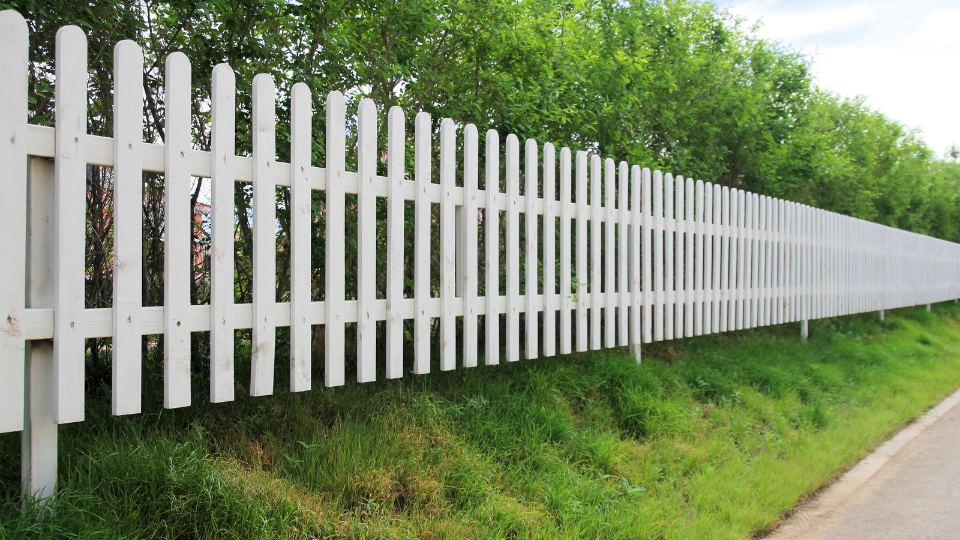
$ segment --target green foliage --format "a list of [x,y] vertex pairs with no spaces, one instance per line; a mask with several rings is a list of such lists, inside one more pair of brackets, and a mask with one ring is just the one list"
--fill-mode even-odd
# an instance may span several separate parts
[[[170,51],[185,50],[194,67],[195,133],[198,147],[208,146],[207,109],[211,70],[218,62],[229,62],[236,71],[239,88],[238,149],[249,152],[249,90],[254,73],[272,72],[281,92],[278,133],[283,140],[288,136],[288,91],[294,82],[304,80],[315,93],[315,134],[323,135],[323,103],[328,90],[343,90],[352,104],[366,95],[375,99],[382,112],[394,104],[407,109],[410,134],[415,111],[430,111],[436,122],[445,117],[530,138],[587,150],[692,177],[727,184],[945,238],[959,239],[960,166],[937,159],[913,132],[865,106],[861,98],[843,98],[816,87],[810,75],[808,58],[780,45],[756,38],[740,21],[710,3],[681,0],[624,3],[607,0],[524,0],[402,1],[204,2],[160,1],[141,3],[94,2],[87,4],[22,0],[0,4],[20,9],[29,20],[32,28],[36,123],[51,121],[53,32],[61,24],[78,24],[90,33],[94,78],[91,84],[94,131],[109,134],[111,42],[130,37],[144,43],[148,66],[147,128],[152,137],[162,139],[162,60]],[[323,165],[323,136],[315,137],[315,163]],[[281,139],[277,151],[284,160],[289,148]]]

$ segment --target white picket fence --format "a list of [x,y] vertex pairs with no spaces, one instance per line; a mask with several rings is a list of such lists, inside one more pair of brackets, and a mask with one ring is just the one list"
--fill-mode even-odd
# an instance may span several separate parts
[[[15,11],[3,11],[0,20],[0,284],[0,433],[24,429],[32,398],[36,412],[46,407],[55,424],[84,420],[84,339],[112,337],[113,413],[119,415],[141,412],[141,335],[164,333],[164,405],[169,408],[190,406],[190,332],[210,332],[210,401],[234,400],[234,330],[252,329],[251,395],[273,393],[276,327],[290,326],[290,391],[311,389],[311,325],[325,325],[325,385],[345,384],[345,323],[356,323],[358,382],[374,381],[377,372],[376,321],[386,321],[385,376],[403,376],[403,321],[414,319],[414,374],[430,372],[431,322],[439,317],[441,370],[469,367],[478,365],[481,339],[485,365],[500,362],[499,324],[488,324],[481,338],[477,318],[506,319],[505,361],[521,359],[520,318],[525,313],[525,358],[631,345],[638,359],[641,343],[943,301],[960,297],[960,245],[785,201],[613,161],[528,139],[523,157],[515,134],[505,138],[505,192],[500,192],[501,148],[497,131],[487,131],[481,191],[478,128],[443,119],[439,132],[439,183],[434,183],[432,125],[426,112],[415,116],[413,180],[404,167],[408,138],[403,110],[391,108],[387,120],[387,177],[377,176],[377,108],[366,98],[357,108],[357,172],[346,170],[346,104],[341,92],[331,92],[326,99],[326,168],[311,164],[311,95],[305,83],[296,84],[291,91],[291,164],[275,160],[275,84],[268,74],[253,78],[252,157],[235,154],[235,80],[231,67],[222,63],[213,70],[211,151],[196,150],[191,139],[191,65],[183,53],[170,54],[165,63],[165,146],[143,142],[143,54],[137,43],[122,40],[114,50],[114,138],[87,135],[87,50],[85,34],[78,27],[63,27],[56,36],[56,127],[28,124],[28,36],[25,21]],[[85,189],[88,163],[112,168],[114,175],[113,308],[88,310],[84,304]],[[164,307],[141,306],[143,171],[165,175]],[[190,305],[191,177],[211,178],[211,304]],[[234,304],[234,182],[253,182],[253,303]],[[276,303],[276,186],[289,186],[291,197],[291,302]],[[311,191],[325,191],[326,277],[324,301],[311,301]],[[345,299],[345,194],[358,194],[357,300]],[[376,198],[387,198],[386,299],[376,295]],[[415,201],[414,298],[404,297],[404,203]],[[440,295],[431,297],[431,203],[440,206]],[[498,291],[501,271],[506,278],[506,296],[478,296],[478,238],[485,238],[485,290]],[[32,341],[34,363],[44,354],[52,358],[48,389],[30,369]],[[526,291],[520,288],[520,214],[525,214],[525,274]],[[505,261],[500,260],[499,212],[506,212]],[[462,342],[457,344],[456,319],[462,318]],[[462,167],[463,187],[456,185],[457,167]]]

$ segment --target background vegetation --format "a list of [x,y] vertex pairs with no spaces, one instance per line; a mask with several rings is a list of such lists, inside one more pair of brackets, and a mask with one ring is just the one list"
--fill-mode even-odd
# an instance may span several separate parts
[[[324,99],[329,90],[343,90],[353,106],[365,95],[375,99],[382,112],[394,104],[406,108],[409,134],[416,111],[431,112],[436,127],[444,116],[501,132],[564,145],[699,179],[739,187],[950,240],[960,241],[960,167],[953,157],[941,160],[909,129],[866,107],[860,98],[839,97],[813,84],[809,59],[783,46],[756,38],[745,25],[711,3],[685,0],[623,2],[611,0],[322,0],[192,1],[123,0],[117,1],[19,0],[0,4],[20,10],[31,27],[33,123],[52,124],[55,31],[64,24],[78,24],[90,36],[89,132],[109,136],[112,130],[112,49],[119,39],[135,39],[144,46],[146,140],[163,142],[163,61],[171,51],[184,50],[193,65],[195,147],[208,150],[210,77],[215,64],[226,61],[236,70],[238,87],[237,146],[239,153],[250,153],[250,84],[256,72],[272,73],[278,85],[278,154],[288,159],[289,90],[296,81],[306,81],[314,95],[314,164],[324,165]],[[91,166],[87,202],[87,306],[111,306],[112,178],[110,170]],[[163,297],[163,175],[144,174],[144,305],[160,305]],[[250,302],[252,277],[251,185],[237,185],[237,302]],[[289,290],[288,189],[278,188],[277,297],[284,301]],[[315,192],[313,242],[314,298],[323,299],[325,233],[323,195]],[[93,385],[109,384],[108,341],[89,340],[88,349]],[[355,273],[355,214],[348,214],[347,294],[352,296]],[[201,265],[194,274],[193,302],[208,302],[209,271]],[[205,357],[206,337],[194,334],[194,355]],[[193,198],[200,201],[210,181],[197,180]],[[385,293],[385,256],[381,249],[379,288]],[[204,225],[195,232],[198,245],[209,243]],[[407,297],[412,296],[412,262],[408,262]],[[316,351],[323,345],[318,329]]]
[[[745,25],[711,3],[682,0],[618,2],[612,0],[328,1],[148,1],[88,2],[22,0],[0,4],[20,10],[31,22],[36,123],[52,122],[52,66],[54,31],[64,23],[82,26],[91,38],[91,132],[109,134],[111,129],[110,88],[113,43],[132,38],[143,44],[147,58],[147,137],[163,139],[162,68],[166,54],[183,49],[194,65],[196,146],[209,146],[207,120],[211,70],[218,62],[228,62],[239,73],[238,149],[249,151],[249,89],[254,73],[272,72],[281,91],[279,122],[288,124],[286,93],[295,81],[305,81],[314,91],[317,111],[322,111],[326,93],[337,88],[355,100],[370,95],[384,111],[393,104],[405,107],[410,123],[415,111],[429,111],[437,122],[443,117],[574,148],[795,201],[952,240],[960,240],[957,222],[958,168],[937,158],[913,131],[866,107],[859,98],[840,97],[813,84],[809,58],[777,44],[756,38]],[[317,139],[315,163],[323,165],[323,136]],[[316,117],[315,133],[323,134],[323,114]]]
[[[794,326],[702,338],[644,348],[649,361],[641,369],[620,350],[375,384],[211,405],[206,402],[206,335],[194,332],[194,404],[188,411],[161,410],[162,336],[144,338],[145,414],[124,420],[109,417],[109,340],[88,340],[87,422],[61,428],[62,492],[54,521],[18,511],[18,435],[0,436],[0,538],[58,534],[85,537],[270,537],[299,535],[488,537],[585,536],[741,537],[774,523],[779,513],[959,384],[957,311],[931,316],[909,310],[882,326],[865,318],[812,322],[812,343],[798,343]],[[144,46],[146,139],[163,142],[163,60],[169,52],[182,49],[193,63],[195,147],[208,150],[210,75],[215,64],[228,61],[238,74],[237,151],[250,153],[250,82],[259,71],[272,73],[278,85],[278,153],[288,158],[289,88],[304,80],[315,95],[314,164],[324,165],[324,100],[328,90],[342,90],[352,104],[369,95],[382,111],[395,104],[406,108],[409,134],[417,111],[489,128],[741,188],[960,242],[960,170],[956,152],[942,160],[910,130],[862,103],[817,87],[810,75],[810,58],[753,36],[748,27],[709,3],[692,1],[506,0],[99,1],[19,0],[0,4],[20,10],[31,26],[31,123],[52,124],[54,32],[64,24],[79,24],[89,35],[89,133],[112,134],[112,49],[118,39],[135,39]],[[111,305],[112,171],[90,166],[87,200],[87,307]],[[163,297],[163,175],[144,174],[144,305],[159,305]],[[250,302],[252,241],[249,186],[237,185],[237,302]],[[287,189],[278,189],[278,301],[289,289]],[[314,298],[323,298],[324,209],[322,193],[314,200]],[[237,332],[238,397],[248,393],[249,335]],[[208,268],[194,272],[193,303],[208,301]],[[285,329],[278,332],[277,388],[285,388]],[[357,260],[348,248],[347,281],[352,284]],[[322,358],[322,329],[317,328],[314,358]],[[207,180],[198,180],[192,197],[201,201]],[[194,234],[197,245],[208,242],[202,223]]]

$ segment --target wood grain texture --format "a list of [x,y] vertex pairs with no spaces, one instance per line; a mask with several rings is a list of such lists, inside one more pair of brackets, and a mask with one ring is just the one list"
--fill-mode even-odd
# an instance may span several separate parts
[[376,379],[377,339],[377,325],[373,315],[373,309],[377,294],[376,287],[377,255],[376,251],[377,233],[377,202],[375,181],[378,156],[377,135],[377,111],[374,102],[368,98],[363,98],[358,105],[357,124],[357,171],[358,175],[357,216],[357,299],[358,305],[357,338],[357,382],[371,382]]
[[190,382],[190,366],[191,354],[189,325],[184,323],[189,317],[192,262],[192,240],[193,210],[190,206],[191,196],[191,177],[189,169],[192,148],[191,125],[191,66],[185,54],[176,52],[167,57],[165,65],[164,111],[165,125],[164,226],[164,373],[164,408],[184,407],[191,405]]
[[581,151],[576,153],[576,204],[577,208],[576,221],[576,285],[573,292],[576,298],[577,309],[576,328],[576,352],[582,352],[588,350],[588,287],[589,279],[587,271],[588,252],[587,223],[589,214],[588,210],[587,171],[587,153]]
[[456,176],[456,128],[453,120],[446,118],[441,121],[440,132],[440,185],[441,191],[440,214],[440,292],[441,306],[440,329],[440,370],[448,371],[456,368],[456,317],[454,313],[454,307],[457,301],[456,294],[456,282],[457,276],[455,215],[456,209],[453,198]]
[[506,215],[506,232],[505,273],[507,300],[506,323],[506,360],[511,363],[520,360],[520,311],[523,301],[520,292],[520,210],[520,158],[519,141],[515,135],[511,134],[506,137],[505,163],[506,167],[506,201],[508,205]]
[[462,218],[464,266],[461,273],[461,283],[464,306],[463,325],[463,367],[476,367],[478,359],[478,316],[481,306],[477,295],[478,255],[478,204],[479,194],[478,131],[472,123],[464,127],[463,147],[464,151],[463,173],[464,187]]
[[290,247],[291,251],[290,290],[291,315],[289,372],[291,392],[301,392],[310,390],[312,386],[312,327],[310,323],[310,307],[312,292],[311,274],[312,262],[311,232],[312,220],[312,195],[310,174],[312,163],[312,101],[309,87],[303,83],[297,83],[292,87],[291,102],[290,150],[291,154],[290,207]]
[[556,246],[557,232],[556,175],[556,158],[554,145],[546,142],[543,149],[543,172],[542,183],[544,207],[542,221],[543,243],[543,356],[551,357],[556,355],[556,330],[557,310],[560,304],[556,286]]
[[143,124],[143,52],[134,41],[126,40],[118,43],[114,49],[114,222],[113,299],[112,384],[112,410],[114,415],[136,414],[141,411],[142,380],[141,333],[140,325],[142,302],[142,203],[143,199],[142,158]]
[[577,306],[574,297],[575,292],[572,288],[572,273],[573,263],[571,228],[576,211],[572,197],[571,151],[565,147],[560,151],[560,243],[560,354],[570,354],[573,350],[573,322],[572,315]]
[[525,359],[534,359],[539,357],[539,335],[540,327],[538,303],[539,297],[538,224],[539,217],[537,210],[538,203],[539,190],[538,150],[537,141],[528,138],[525,145],[525,156],[524,193],[526,201],[524,225],[525,225],[524,268],[525,274],[524,284],[525,308]]
[[87,172],[86,142],[87,110],[87,42],[84,33],[77,26],[65,26],[58,31],[56,37],[55,68],[56,72],[55,93],[56,112],[55,129],[55,270],[54,287],[55,291],[54,320],[54,368],[56,384],[56,417],[59,424],[84,420],[85,352],[82,330],[84,321],[85,283],[86,176]]
[[253,157],[254,164],[253,191],[253,274],[252,301],[254,313],[254,323],[251,334],[251,373],[250,396],[272,395],[273,391],[276,336],[276,183],[275,179],[276,147],[275,127],[276,119],[276,90],[272,77],[267,74],[258,74],[253,81],[252,107]]
[[346,263],[345,245],[345,103],[343,95],[336,90],[328,94],[326,104],[326,188],[325,209],[326,213],[325,250],[325,309],[326,313],[325,330],[325,385],[329,387],[343,385],[345,381],[345,329],[344,325],[345,291],[344,267]]
[[500,351],[500,313],[499,307],[500,273],[500,234],[499,230],[500,216],[500,182],[499,178],[500,164],[499,136],[495,130],[488,130],[486,137],[485,164],[485,179],[486,207],[484,215],[485,253],[486,274],[485,279],[485,303],[486,307],[485,320],[485,365],[499,365]]
[[233,317],[234,298],[235,178],[235,74],[228,64],[219,64],[214,68],[212,78],[211,121],[211,249],[210,349],[211,363],[210,372],[211,402],[216,403],[234,400],[234,343],[235,327]]
[[[0,170],[4,171],[0,179],[0,230],[5,231],[0,237],[0,251],[4,256],[4,263],[0,267],[0,366],[3,376],[0,380],[0,433],[18,431],[24,428],[25,337],[21,326],[26,304],[25,290],[27,255],[27,164],[28,36],[27,24],[20,14],[12,10],[0,11]],[[80,362],[84,352],[80,349]]]

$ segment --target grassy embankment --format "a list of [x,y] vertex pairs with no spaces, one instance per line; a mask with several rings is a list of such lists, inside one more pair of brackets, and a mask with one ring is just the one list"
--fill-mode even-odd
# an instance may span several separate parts
[[960,310],[953,303],[936,306],[931,315],[918,308],[889,313],[884,324],[873,314],[811,323],[811,340],[800,342],[796,324],[647,346],[640,368],[624,351],[598,352],[384,382],[255,399],[162,412],[153,393],[148,413],[132,418],[109,418],[108,399],[91,404],[86,423],[61,427],[61,492],[53,517],[18,510],[19,433],[0,436],[0,537],[209,537],[242,538],[320,536],[407,538],[597,537],[610,538],[744,538],[774,523],[780,514],[960,385]]

